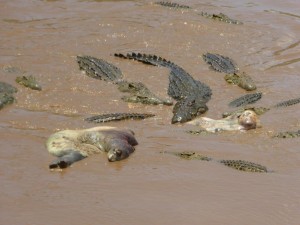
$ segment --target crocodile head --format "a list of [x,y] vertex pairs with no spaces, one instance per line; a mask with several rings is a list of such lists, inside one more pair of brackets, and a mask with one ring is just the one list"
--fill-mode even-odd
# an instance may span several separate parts
[[139,82],[130,82],[122,80],[122,81],[117,83],[118,87],[118,89],[122,92],[128,92],[132,94],[129,96],[123,96],[122,99],[123,100],[127,102],[139,103],[156,105],[160,104],[169,105],[173,105],[172,101],[168,100],[164,100],[158,97],[151,92],[143,83]]
[[172,124],[179,122],[179,123],[183,123],[191,120],[197,116],[201,114],[202,114],[208,110],[208,108],[206,105],[204,100],[200,97],[193,95],[191,95],[181,100],[176,103],[173,109],[173,113]]

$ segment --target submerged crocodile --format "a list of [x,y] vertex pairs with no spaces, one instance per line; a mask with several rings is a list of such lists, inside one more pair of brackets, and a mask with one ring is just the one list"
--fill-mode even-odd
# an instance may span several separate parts
[[215,161],[237,170],[251,172],[258,172],[263,173],[272,172],[266,168],[266,167],[259,164],[243,160],[215,160],[213,159],[196,152],[190,151],[178,152],[174,152],[165,151],[160,153],[166,153],[174,155],[187,160],[194,160],[211,161]]
[[98,115],[86,118],[85,121],[96,123],[102,123],[106,122],[124,120],[128,119],[139,120],[144,119],[146,118],[155,116],[154,114],[140,113],[109,113],[111,114],[106,114]]
[[123,96],[122,99],[126,102],[131,102],[135,103],[137,102],[145,104],[151,104],[156,105],[160,104],[167,105],[171,105],[174,103],[171,101],[162,99],[153,94],[143,83],[139,82],[129,82],[124,80],[122,81],[117,83],[118,86],[118,90],[122,92],[127,92],[131,94],[128,96]]
[[227,22],[225,23],[234,24],[243,24],[242,22],[234,19],[229,18],[228,16],[222,13],[216,14],[211,14],[204,12],[200,12],[202,13],[198,14],[204,17],[218,21]]
[[57,159],[50,164],[49,167],[50,169],[61,168],[65,168],[76,162],[85,158],[91,155],[105,152],[107,153],[108,161],[112,162],[122,160],[128,157],[132,153],[134,152],[135,148],[134,148],[138,143],[135,138],[133,131],[124,129],[120,129],[115,127],[109,127],[103,126],[101,127],[95,127],[87,129],[79,130],[66,130],[60,131],[51,135],[46,142],[46,146],[49,153],[57,157]]
[[241,160],[220,160],[219,162],[227,166],[241,171],[256,172],[262,172],[267,173],[265,172],[270,172],[266,167],[259,164],[247,161]]
[[15,101],[14,94],[15,93],[17,92],[17,89],[11,85],[7,83],[3,82],[0,81],[0,110],[5,106],[9,104],[11,104]]
[[260,123],[259,119],[257,115],[254,111],[250,110],[245,110],[245,111],[239,114],[235,114],[227,117],[223,119],[215,120],[210,118],[204,117],[200,117],[186,123],[188,124],[197,126],[201,127],[201,130],[199,131],[189,131],[189,133],[194,134],[202,133],[201,131],[205,131],[203,133],[208,132],[214,133],[216,132],[225,131],[246,130],[255,129],[258,127],[260,127]]
[[80,70],[83,70],[90,77],[102,80],[111,82],[117,85],[119,90],[123,92],[128,92],[132,95],[122,97],[122,100],[129,102],[147,104],[152,104],[156,105],[159,104],[170,105],[174,104],[171,101],[162,99],[153,94],[144,84],[135,82],[130,82],[123,79],[123,75],[120,69],[112,64],[107,62],[104,60],[89,56],[77,56],[77,61],[79,65]]
[[289,131],[281,132],[277,134],[276,134],[272,137],[277,138],[293,138],[300,137],[300,130],[296,131]]
[[16,82],[24,86],[34,90],[38,90],[41,91],[42,89],[40,85],[32,75],[28,76],[22,75],[24,76],[20,76],[16,78]]
[[211,90],[208,86],[201,82],[196,80],[189,74],[183,69],[177,65],[161,57],[155,55],[151,55],[138,53],[118,54],[116,52],[115,56],[118,57],[128,59],[133,59],[150,65],[159,66],[165,67],[170,69],[169,80],[168,95],[177,101],[173,109],[173,114],[172,123],[180,122],[181,123],[186,122],[207,111],[208,109],[206,104],[210,99],[212,94]]
[[171,8],[180,9],[190,9],[191,7],[186,5],[182,5],[177,3],[162,1],[157,2],[153,3],[155,4]]
[[237,85],[238,86],[248,91],[256,90],[256,86],[254,82],[250,76],[243,72],[239,72],[239,69],[234,61],[228,57],[223,56],[218,54],[206,53],[207,54],[203,54],[203,58],[206,63],[209,64],[212,69],[219,72],[226,73],[225,77],[224,78],[228,83]]
[[19,84],[34,90],[42,90],[42,89],[41,85],[37,82],[36,78],[32,75],[26,75],[29,73],[17,67],[11,66],[8,66],[3,68],[3,70],[7,73],[17,74],[20,75],[16,77],[15,81]]
[[[231,24],[244,24],[240,21],[236,20],[230,18],[226,15],[222,13],[216,14],[210,14],[206,12],[202,12],[198,13],[197,11],[199,10],[194,9],[193,12],[194,10],[197,14],[206,18],[212,19],[216,21],[219,21]],[[191,10],[193,9],[189,6],[176,3],[165,1],[158,1],[160,2],[156,2],[153,4],[159,5],[170,8],[175,9],[187,9]]]
[[292,99],[280,102],[272,106],[266,107],[247,106],[240,108],[231,112],[224,112],[222,115],[223,118],[227,117],[232,115],[239,114],[244,111],[246,110],[250,110],[254,111],[257,115],[261,115],[270,110],[274,108],[281,108],[291,106],[300,103],[300,98],[296,98]]

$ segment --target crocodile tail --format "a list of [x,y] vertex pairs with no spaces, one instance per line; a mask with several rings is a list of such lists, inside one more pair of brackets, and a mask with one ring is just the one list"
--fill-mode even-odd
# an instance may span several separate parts
[[266,172],[264,173],[269,172],[267,168],[266,167],[259,164],[253,163],[248,161],[240,160],[220,160],[219,162],[227,166],[238,170],[252,172],[262,172],[260,173]]
[[117,121],[121,120],[132,119],[137,120],[155,116],[154,114],[142,113],[110,113],[108,114],[103,114],[90,117],[86,118],[85,121],[97,123],[101,123],[113,121]]
[[293,105],[300,103],[300,98],[294,98],[296,99],[292,99],[285,101],[281,102],[273,106],[275,108],[281,107],[285,107]]
[[161,66],[169,68],[173,68],[175,65],[175,64],[159,56],[149,54],[145,54],[137,53],[131,52],[133,53],[127,53],[126,55],[121,53],[115,53],[114,56],[117,57],[127,59],[131,59],[139,61],[146,64],[157,66]]
[[229,105],[231,107],[237,107],[244,106],[249,104],[254,103],[261,99],[262,95],[262,93],[260,92],[256,92],[258,93],[253,93],[244,95],[230,102]]
[[163,6],[172,8],[181,9],[190,9],[190,6],[184,5],[179,5],[181,4],[165,1],[157,1],[159,2],[155,2],[154,4]]

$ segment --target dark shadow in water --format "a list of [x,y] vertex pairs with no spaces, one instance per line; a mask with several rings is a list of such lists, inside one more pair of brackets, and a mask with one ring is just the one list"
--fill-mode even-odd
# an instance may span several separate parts
[[278,64],[272,66],[266,69],[267,70],[271,69],[275,67],[279,67],[288,65],[298,62],[300,62],[300,58],[296,58],[296,59],[289,60]]
[[279,55],[283,52],[287,50],[291,49],[298,46],[300,43],[300,41],[297,41],[297,42],[290,45],[285,48],[282,49],[274,52],[274,55]]
[[273,9],[269,10],[263,10],[266,12],[273,12],[285,15],[294,17],[299,18],[300,18],[300,15],[298,15],[286,12],[275,10],[271,10]]

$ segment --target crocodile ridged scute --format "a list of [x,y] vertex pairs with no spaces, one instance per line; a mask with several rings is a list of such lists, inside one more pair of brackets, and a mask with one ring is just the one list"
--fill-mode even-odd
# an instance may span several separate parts
[[236,64],[233,60],[228,57],[223,56],[218,54],[206,53],[207,54],[203,54],[203,57],[204,61],[210,65],[212,66],[210,67],[216,71],[225,73],[229,74],[233,74],[237,72],[239,70]]
[[300,103],[300,98],[294,98],[296,99],[292,99],[285,101],[281,102],[275,105],[274,108],[283,107],[285,107],[293,105]]
[[108,114],[103,114],[90,117],[86,118],[85,121],[96,123],[102,123],[106,122],[123,120],[130,119],[137,120],[155,116],[154,114],[140,113],[112,113]]
[[81,70],[85,71],[88,76],[98,79],[108,81],[117,81],[123,78],[123,76],[121,70],[117,67],[112,64],[107,62],[104,60],[89,56],[77,56],[77,61],[79,65],[80,70]]
[[252,172],[268,172],[267,168],[266,167],[259,164],[254,163],[252,162],[241,160],[220,160],[219,162],[227,166],[238,170]]
[[203,113],[208,110],[206,103],[210,100],[212,93],[210,88],[202,82],[195,80],[192,76],[179,66],[174,63],[163,58],[155,55],[151,55],[138,53],[129,53],[125,55],[117,52],[114,56],[127,59],[133,59],[147,64],[166,67],[170,69],[169,80],[168,95],[174,99],[178,101],[175,105],[173,110],[173,114],[172,123],[180,122],[181,123],[186,122]]
[[153,3],[155,4],[167,7],[179,9],[190,9],[190,7],[186,5],[183,5],[176,3],[164,1],[161,1]]
[[171,151],[163,151],[159,153],[166,153],[174,155],[183,159],[190,160],[212,161],[215,161],[227,166],[241,171],[254,172],[259,172],[263,173],[272,172],[269,170],[264,166],[251,162],[243,160],[216,160],[196,152],[192,151],[175,152]]
[[244,95],[230,102],[229,105],[231,107],[236,107],[245,106],[249,104],[254,103],[261,99],[262,95],[262,93],[260,92],[256,92],[258,93],[253,93]]
[[137,53],[131,52],[133,53],[127,53],[126,55],[121,53],[115,53],[114,56],[121,58],[128,59],[132,59],[143,63],[157,66],[161,66],[171,68],[177,65],[159,56],[149,54],[145,54]]
[[289,131],[281,132],[273,136],[273,137],[278,138],[293,138],[300,137],[300,130],[296,131]]
[[236,20],[230,18],[226,15],[222,13],[216,14],[210,14],[205,12],[201,12],[200,15],[207,18],[219,21],[225,22],[231,24],[244,24],[240,21]]
[[174,63],[159,56],[149,54],[133,53],[128,53],[125,55],[117,52],[114,56],[126,59],[133,59],[141,62],[147,64],[158,66],[166,67],[171,70],[169,78],[169,85],[168,94],[176,100],[182,99],[192,94],[196,95],[200,95],[206,102],[210,99],[212,94],[211,90],[208,86],[201,82],[196,80],[182,68]]

